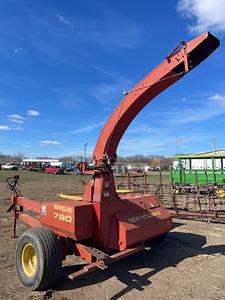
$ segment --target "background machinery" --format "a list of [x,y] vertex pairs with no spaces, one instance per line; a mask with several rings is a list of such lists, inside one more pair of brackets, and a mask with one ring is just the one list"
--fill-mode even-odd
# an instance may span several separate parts
[[172,184],[175,193],[179,194],[190,193],[194,193],[198,190],[203,194],[215,195],[219,198],[225,198],[225,152],[222,148],[221,150],[204,152],[199,153],[195,154],[183,155],[178,155],[174,157],[175,160],[173,164],[174,166],[170,170],[170,181]]
[[172,220],[169,213],[156,196],[140,193],[119,195],[116,190],[111,166],[115,163],[117,147],[124,133],[137,114],[155,97],[177,81],[207,58],[219,45],[219,39],[207,32],[187,43],[183,42],[168,55],[165,60],[142,80],[131,90],[125,93],[124,97],[107,122],[100,135],[93,153],[94,169],[90,170],[85,162],[79,165],[80,170],[84,173],[92,175],[90,182],[86,184],[81,201],[61,200],[42,202],[36,201],[22,197],[18,185],[18,177],[8,180],[9,187],[13,190],[12,202],[8,211],[12,211],[14,236],[16,235],[16,221],[20,220],[32,227],[32,228],[23,233],[18,242],[16,252],[16,265],[18,276],[23,285],[33,290],[42,290],[52,284],[60,273],[62,261],[70,254],[80,255],[88,263],[82,269],[69,275],[69,279],[74,279],[98,268],[105,269],[110,263],[139,251],[143,249],[143,242],[147,241],[166,234],[172,228]]

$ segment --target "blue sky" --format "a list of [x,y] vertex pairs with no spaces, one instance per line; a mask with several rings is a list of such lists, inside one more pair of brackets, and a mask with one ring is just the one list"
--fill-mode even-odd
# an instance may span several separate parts
[[62,1],[54,0],[24,1],[0,1],[0,153],[25,153],[27,157],[44,156],[78,155],[83,153],[83,144],[88,143],[88,155],[92,152],[101,129],[113,110],[122,98],[124,90],[128,90],[164,59],[169,52],[182,40],[188,40],[209,29],[221,39],[221,47],[201,65],[158,97],[141,112],[130,126],[119,145],[118,155],[152,154],[171,155],[175,153],[177,136],[178,152],[186,153],[202,151],[211,149],[214,136],[219,149],[225,146],[225,37],[225,0],[204,0],[138,1]]

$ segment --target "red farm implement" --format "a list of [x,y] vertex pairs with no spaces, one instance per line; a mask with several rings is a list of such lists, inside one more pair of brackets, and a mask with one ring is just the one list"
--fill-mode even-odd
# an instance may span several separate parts
[[13,216],[14,236],[16,229],[16,221],[19,220],[33,227],[23,233],[18,242],[16,252],[16,263],[18,276],[23,285],[33,290],[39,290],[44,289],[51,285],[60,273],[62,260],[69,254],[75,254],[80,256],[89,263],[79,271],[69,275],[69,279],[74,279],[98,268],[105,269],[107,265],[113,262],[143,249],[143,243],[165,234],[171,229],[172,223],[171,216],[156,196],[144,193],[119,195],[116,191],[114,179],[111,166],[115,163],[118,144],[129,125],[138,113],[153,99],[205,60],[219,45],[219,40],[211,34],[207,32],[188,42],[183,42],[168,55],[164,61],[151,72],[131,90],[124,93],[124,97],[105,125],[100,135],[93,153],[94,169],[90,170],[84,162],[79,165],[80,170],[84,173],[93,175],[90,182],[86,184],[83,196],[81,201],[64,200],[58,201],[38,202],[21,196],[17,188],[18,177],[9,181],[10,188],[14,191],[12,198],[12,203],[9,209]]

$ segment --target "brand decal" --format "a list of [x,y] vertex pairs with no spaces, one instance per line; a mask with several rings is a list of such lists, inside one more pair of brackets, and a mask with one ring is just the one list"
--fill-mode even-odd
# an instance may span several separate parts
[[72,213],[72,207],[68,207],[56,204],[54,204],[54,209],[69,213]]
[[150,213],[145,213],[141,215],[137,216],[135,216],[128,218],[128,222],[130,223],[134,223],[141,222],[141,221],[149,219],[155,216],[160,216],[161,214],[161,212],[159,211],[155,211],[151,213],[149,212]]

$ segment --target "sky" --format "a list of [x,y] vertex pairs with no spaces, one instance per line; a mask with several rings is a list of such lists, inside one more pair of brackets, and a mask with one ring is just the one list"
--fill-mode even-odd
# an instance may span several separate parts
[[28,157],[46,156],[57,157],[68,155],[82,155],[84,146],[87,142],[87,154],[91,155],[100,132],[112,112],[122,99],[124,90],[129,90],[157,65],[183,40],[187,41],[208,30],[221,39],[221,47],[198,67],[160,95],[142,110],[131,124],[120,142],[117,154],[123,156],[141,154],[147,155],[156,154],[168,156],[178,153],[190,153],[211,150],[215,139],[217,148],[225,148],[225,0],[178,0],[138,1],[118,0],[98,1],[20,0],[0,0],[0,152],[6,154],[23,153]]

